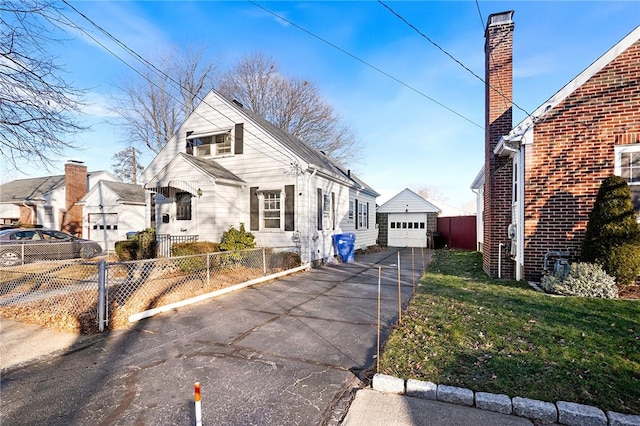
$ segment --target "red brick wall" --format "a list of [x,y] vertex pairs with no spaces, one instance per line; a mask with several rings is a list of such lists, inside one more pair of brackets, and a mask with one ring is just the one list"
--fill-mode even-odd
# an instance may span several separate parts
[[614,173],[614,145],[640,143],[640,42],[636,42],[560,104],[553,108],[534,129],[533,145],[527,147],[525,169],[525,279],[539,281],[542,271],[545,252],[552,250],[572,251],[578,260],[589,215],[602,179]]
[[37,216],[33,206],[28,206],[20,205],[19,209],[20,215],[18,223],[20,224],[24,224],[37,225]]
[[486,108],[485,141],[484,240],[483,253],[483,268],[491,277],[498,276],[499,254],[499,243],[506,244],[502,251],[501,268],[502,277],[514,277],[514,266],[509,256],[510,241],[507,235],[507,228],[511,221],[511,207],[512,165],[510,159],[496,156],[493,152],[501,136],[508,134],[512,127],[512,53],[514,24],[510,19],[500,23],[491,24],[492,18],[490,15],[486,32],[485,53],[486,76],[485,103]]
[[65,164],[65,188],[66,198],[65,202],[66,210],[62,215],[61,230],[80,236],[82,235],[82,227],[83,211],[82,206],[76,204],[87,192],[87,168],[84,164],[70,162]]

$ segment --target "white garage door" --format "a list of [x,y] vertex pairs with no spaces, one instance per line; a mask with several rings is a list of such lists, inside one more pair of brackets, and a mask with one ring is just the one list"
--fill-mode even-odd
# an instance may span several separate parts
[[389,215],[388,245],[392,247],[427,247],[427,240],[426,235],[427,231],[426,226],[427,215],[424,213],[395,213]]
[[104,214],[91,214],[90,217],[91,222],[89,223],[90,229],[89,238],[97,242],[102,246],[104,250],[113,250],[115,247],[115,242],[119,240],[118,221],[118,213],[106,213]]

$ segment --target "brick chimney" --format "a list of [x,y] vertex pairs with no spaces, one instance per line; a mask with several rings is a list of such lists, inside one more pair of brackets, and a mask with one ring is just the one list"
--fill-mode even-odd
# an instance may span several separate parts
[[82,234],[83,212],[82,206],[76,204],[87,192],[87,167],[83,162],[75,160],[69,160],[65,165],[65,206],[66,210],[62,215],[61,230],[71,234],[81,236]]
[[510,257],[510,241],[508,237],[508,226],[511,222],[512,184],[512,163],[509,157],[499,157],[493,152],[501,136],[507,135],[512,128],[512,104],[513,80],[512,76],[513,54],[513,10],[489,15],[485,35],[485,81],[485,190],[484,194],[485,218],[483,260],[483,269],[492,277],[498,277],[500,244],[502,244],[501,271],[502,278],[514,278],[514,264]]

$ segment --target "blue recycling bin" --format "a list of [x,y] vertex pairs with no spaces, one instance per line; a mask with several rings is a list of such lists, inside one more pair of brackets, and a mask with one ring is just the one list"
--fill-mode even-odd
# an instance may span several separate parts
[[354,262],[355,258],[355,242],[356,238],[355,234],[351,233],[344,234],[337,234],[333,235],[333,241],[336,252],[341,257],[342,261],[347,263]]

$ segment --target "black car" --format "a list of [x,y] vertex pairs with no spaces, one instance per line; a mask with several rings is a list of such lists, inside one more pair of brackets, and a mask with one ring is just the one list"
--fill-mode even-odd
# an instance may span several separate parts
[[0,266],[11,266],[36,260],[56,260],[78,258],[92,258],[102,253],[102,247],[96,242],[76,237],[67,233],[55,230],[36,228],[17,228],[0,230]]

